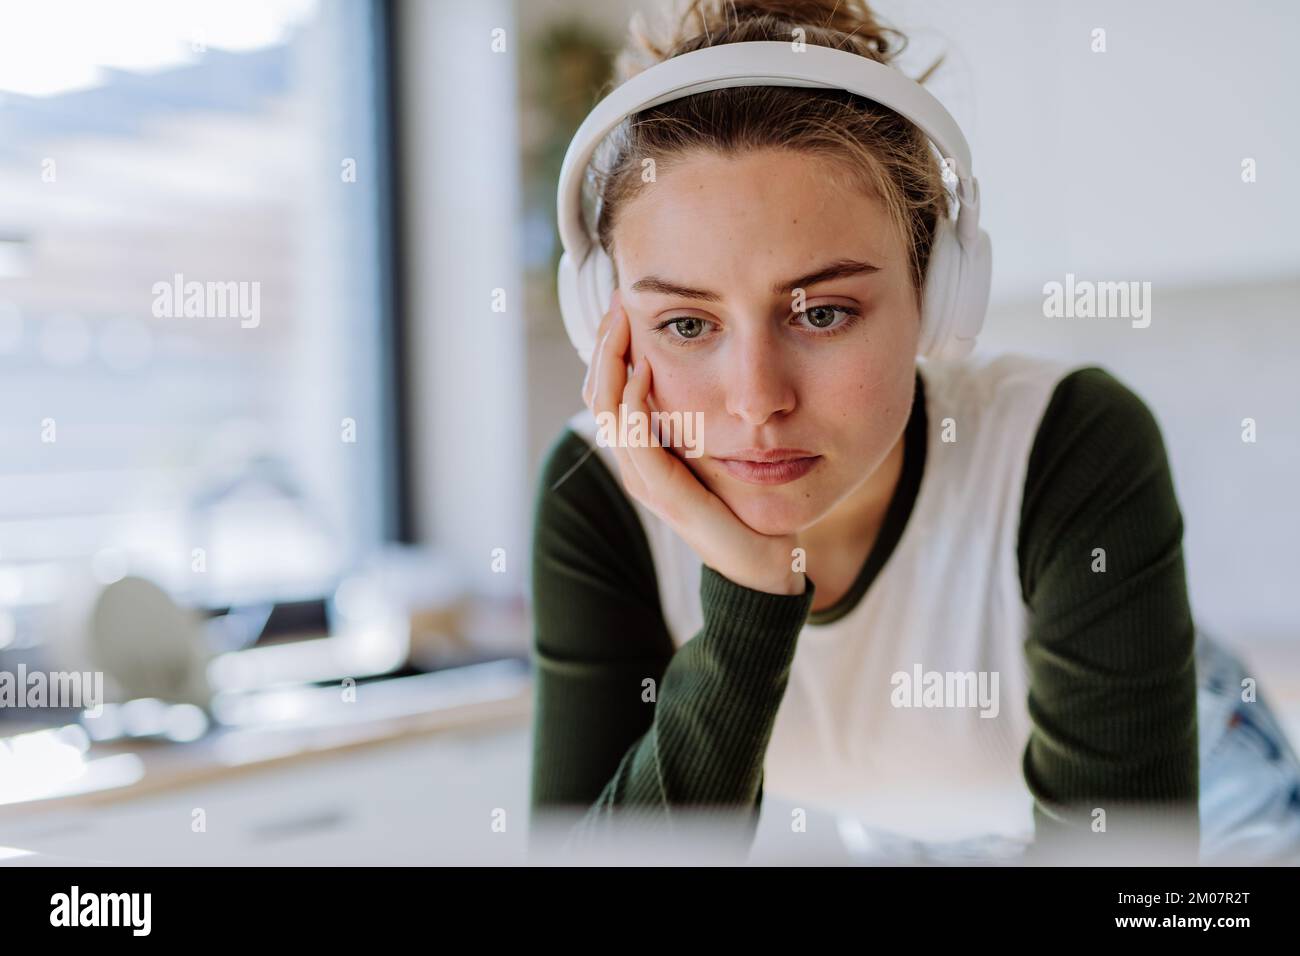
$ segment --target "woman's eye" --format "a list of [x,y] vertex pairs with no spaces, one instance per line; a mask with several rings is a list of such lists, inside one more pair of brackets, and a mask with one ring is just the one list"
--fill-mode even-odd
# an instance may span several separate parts
[[696,338],[704,329],[704,324],[703,320],[692,317],[687,317],[673,320],[674,327],[680,336],[684,338]]
[[831,305],[812,306],[797,314],[807,318],[810,327],[820,330],[828,330],[835,326],[837,313],[845,315],[845,320],[839,323],[838,328],[842,328],[859,314],[857,310],[846,306]]
[[696,339],[702,335],[707,324],[706,320],[695,317],[686,316],[668,319],[656,326],[655,331],[665,333],[670,326],[674,331],[669,336],[670,340],[677,341]]
[[[821,305],[808,308],[795,314],[798,320],[806,320],[805,330],[811,330],[823,335],[832,335],[848,329],[862,314],[857,308],[840,305]],[[701,340],[707,333],[712,321],[692,316],[681,316],[664,320],[653,328],[655,332],[666,337],[670,344],[684,345],[694,340]]]

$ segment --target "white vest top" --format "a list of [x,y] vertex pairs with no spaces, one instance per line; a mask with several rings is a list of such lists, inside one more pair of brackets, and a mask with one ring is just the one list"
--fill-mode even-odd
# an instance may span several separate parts
[[[834,623],[804,625],[764,763],[764,792],[804,806],[855,818],[867,826],[919,839],[955,839],[992,833],[1024,840],[1033,835],[1032,798],[1023,780],[1021,762],[1031,727],[1027,706],[1028,674],[1023,651],[1029,621],[1021,595],[1016,548],[1027,461],[1043,414],[1058,381],[1076,366],[1016,355],[946,362],[918,361],[927,409],[926,459],[917,497],[899,542],[857,605]],[[665,621],[678,648],[700,630],[703,620],[699,590],[701,561],[671,527],[633,500],[651,548]],[[925,706],[916,674],[984,674],[986,691],[997,674],[995,706],[948,696],[948,706]],[[612,450],[597,444],[595,418],[584,408],[568,424],[601,454],[613,476],[620,473]],[[956,438],[944,441],[946,418]]]

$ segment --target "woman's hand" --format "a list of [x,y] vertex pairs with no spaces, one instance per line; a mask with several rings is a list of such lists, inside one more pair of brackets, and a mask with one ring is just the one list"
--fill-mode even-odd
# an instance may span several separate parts
[[[779,594],[802,594],[805,590],[805,574],[792,570],[794,549],[799,546],[797,535],[763,535],[742,522],[719,497],[706,488],[677,456],[666,447],[619,447],[616,441],[614,448],[625,490],[675,530],[688,543],[705,564],[735,583],[756,590]],[[642,355],[633,374],[629,377],[626,370],[631,344],[630,322],[616,290],[598,331],[596,345],[583,388],[583,400],[597,417],[606,412],[619,421],[619,401],[626,405],[626,415],[643,414],[647,422],[652,421],[647,403],[653,376],[647,356]]]

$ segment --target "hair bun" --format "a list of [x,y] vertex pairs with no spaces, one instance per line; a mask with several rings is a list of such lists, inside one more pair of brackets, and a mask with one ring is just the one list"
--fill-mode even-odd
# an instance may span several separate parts
[[640,11],[631,18],[629,43],[617,56],[616,67],[620,83],[657,63],[694,50],[726,43],[759,40],[793,41],[802,29],[802,39],[808,43],[847,50],[886,64],[903,50],[907,41],[903,34],[882,24],[865,0],[684,0],[677,0],[664,22],[651,25]]

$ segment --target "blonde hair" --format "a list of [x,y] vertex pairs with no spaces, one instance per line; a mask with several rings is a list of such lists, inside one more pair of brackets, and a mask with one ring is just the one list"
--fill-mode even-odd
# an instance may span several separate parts
[[[832,160],[850,183],[881,201],[909,252],[910,277],[920,304],[937,221],[949,211],[941,164],[921,130],[891,110],[846,91],[783,87],[738,87],[699,93],[647,109],[625,119],[602,143],[591,166],[591,178],[597,204],[596,237],[607,254],[613,257],[613,233],[621,208],[641,190],[643,162],[652,158],[657,176],[694,151],[729,156],[757,148],[782,148]],[[663,25],[650,26],[639,13],[632,19],[629,42],[615,60],[618,83],[661,61],[705,47],[756,40],[794,41],[846,50],[887,65],[906,47],[906,36],[881,24],[864,0],[690,0]],[[937,62],[919,79],[922,83],[937,67]]]

